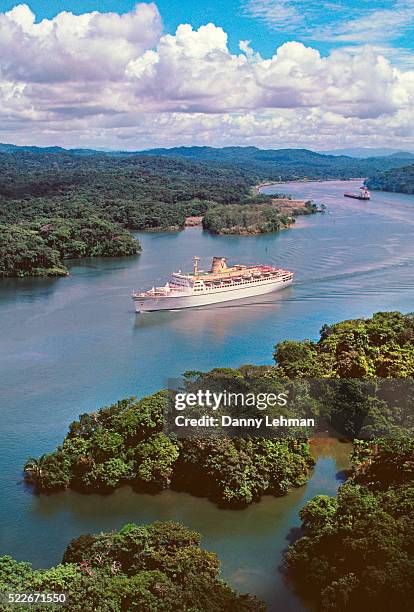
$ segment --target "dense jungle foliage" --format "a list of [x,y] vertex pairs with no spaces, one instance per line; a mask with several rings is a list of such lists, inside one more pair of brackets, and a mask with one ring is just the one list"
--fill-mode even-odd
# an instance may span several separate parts
[[63,260],[88,256],[123,256],[138,253],[141,247],[128,230],[149,230],[178,229],[184,226],[185,216],[202,214],[210,204],[239,202],[249,197],[249,188],[253,181],[253,175],[233,169],[222,169],[206,164],[144,156],[136,157],[111,157],[104,155],[78,156],[64,152],[47,153],[16,152],[0,154],[0,276],[52,275],[68,273]]
[[340,487],[337,498],[319,495],[310,500],[301,511],[303,536],[289,547],[286,556],[288,574],[299,593],[322,610],[361,612],[368,610],[387,612],[391,607],[402,612],[411,612],[414,608],[414,441],[412,437],[398,437],[354,442],[353,471],[351,477]]
[[[248,235],[275,232],[288,227],[295,222],[295,216],[315,213],[319,210],[317,205],[311,201],[307,202],[305,207],[301,208],[294,208],[287,210],[279,209],[274,202],[270,203],[265,202],[261,203],[247,205],[222,205],[209,208],[203,217],[202,225],[204,229],[208,230],[216,234],[229,234]],[[268,199],[272,200],[274,196]]]
[[[347,379],[344,395],[331,398],[330,424],[352,436],[371,438],[354,442],[352,475],[340,488],[337,499],[319,495],[307,503],[301,512],[303,536],[289,548],[286,558],[288,572],[297,590],[320,609],[356,612],[372,609],[385,612],[391,605],[402,611],[414,610],[414,390],[412,378],[414,374],[414,316],[391,312],[375,314],[371,319],[347,321],[322,328],[319,343],[285,341],[276,347],[275,355],[280,371],[289,377],[324,376]],[[384,393],[378,397],[371,388],[372,396],[360,390],[365,378],[383,377]]]
[[397,312],[377,312],[370,318],[343,321],[330,326],[324,325],[320,332],[320,338],[317,342],[309,340],[299,341],[286,340],[276,345],[274,355],[278,375],[297,380],[303,378],[307,380],[311,395],[316,401],[316,412],[320,428],[326,426],[334,436],[353,438],[414,433],[414,315]]
[[369,189],[403,193],[410,194],[414,194],[414,165],[409,165],[403,167],[375,173],[369,177],[366,182]]
[[397,378],[414,376],[414,315],[397,312],[377,312],[372,318],[348,320],[331,325],[324,325],[321,330],[319,342],[309,340],[299,341],[286,340],[276,346],[274,355],[277,365],[279,374],[291,378],[316,377],[338,378],[389,377]]
[[314,418],[315,428],[304,436],[328,431],[335,437],[352,439],[358,437],[369,438],[386,435],[414,434],[414,315],[397,312],[377,312],[371,318],[348,320],[321,328],[319,341],[308,340],[298,341],[286,340],[277,344],[274,352],[275,366],[243,366],[237,369],[221,368],[206,373],[194,372],[195,387],[214,389],[218,391],[226,389],[235,393],[287,391],[290,398],[286,409],[267,407],[265,412],[271,416],[283,415],[289,417]]
[[[22,148],[6,145],[0,148],[0,276],[56,275],[67,274],[65,259],[89,256],[128,256],[139,252],[140,246],[131,234],[130,230],[178,230],[183,228],[187,216],[207,215],[203,227],[217,233],[252,233],[276,231],[291,224],[293,215],[275,211],[266,196],[251,196],[251,186],[263,181],[282,181],[302,179],[348,178],[406,165],[406,160],[395,157],[361,160],[345,157],[323,155],[305,150],[262,151],[253,147],[214,149],[206,147],[193,147],[138,153],[107,153],[85,150],[66,151],[58,147],[42,149],[35,147]],[[219,225],[220,217],[225,218],[225,225]]]
[[[184,377],[188,390],[214,388],[244,393],[274,388],[276,392],[284,382],[296,384],[296,408],[301,406],[310,415],[352,437],[366,435],[366,440],[355,439],[352,474],[339,491],[338,497],[318,496],[309,501],[301,511],[303,536],[288,548],[286,566],[289,577],[300,595],[321,609],[357,612],[368,609],[388,610],[390,600],[403,612],[412,610],[414,601],[414,453],[413,383],[414,315],[380,311],[368,319],[350,320],[322,327],[319,341],[284,341],[275,346],[276,365],[262,366],[247,365],[236,369],[218,368],[209,372],[188,371]],[[222,505],[243,507],[267,493],[279,495],[305,482],[313,462],[305,438],[272,439],[249,437],[206,437],[201,435],[179,440],[165,432],[165,408],[169,393],[162,391],[141,400],[127,399],[91,414],[85,414],[72,424],[62,445],[54,452],[37,459],[29,459],[25,467],[25,477],[41,492],[71,487],[82,490],[106,491],[126,482],[139,490],[156,491],[170,486],[208,497]],[[387,386],[381,396],[381,381]],[[318,382],[313,396],[313,380]],[[328,387],[334,381],[340,386]]]
[[16,561],[8,556],[0,557],[0,592],[65,593],[67,597],[67,607],[7,604],[3,603],[1,609],[7,612],[52,609],[68,609],[72,612],[139,612],[145,611],[172,612],[179,610],[190,610],[194,612],[228,612],[233,609],[242,612],[264,612],[265,606],[257,599],[249,595],[237,595],[220,577],[220,565],[216,555],[200,548],[200,535],[178,523],[168,522],[156,522],[149,525],[126,524],[120,531],[95,535],[84,535],[74,540],[68,545],[61,564],[47,569],[33,569],[29,563]]
[[216,234],[253,234],[274,232],[287,227],[294,222],[294,218],[286,214],[282,214],[274,207],[269,205],[265,206],[258,205],[254,206],[232,205],[228,206],[219,206],[212,208],[205,213],[202,223],[204,229],[208,230]]
[[68,272],[63,260],[70,258],[91,257],[99,256],[103,257],[126,256],[137,254],[140,250],[140,245],[131,235],[119,225],[93,215],[76,219],[68,219],[60,217],[37,217],[34,221],[12,224],[0,224],[0,276],[39,276],[44,275],[53,276],[66,275]]

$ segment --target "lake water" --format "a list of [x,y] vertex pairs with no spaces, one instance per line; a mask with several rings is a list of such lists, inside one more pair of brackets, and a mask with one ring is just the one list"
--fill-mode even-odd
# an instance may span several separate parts
[[[345,466],[344,447],[336,446],[319,458],[312,480],[306,486],[281,499],[269,498],[240,512],[218,510],[212,503],[183,494],[168,492],[158,496],[137,495],[125,488],[108,497],[82,496],[70,492],[37,498],[23,488],[20,469],[27,457],[48,451],[61,441],[71,420],[82,412],[95,410],[124,396],[147,394],[165,385],[166,379],[190,369],[270,363],[274,344],[284,338],[317,338],[321,325],[346,318],[368,316],[379,310],[414,311],[414,196],[374,192],[370,203],[344,198],[342,192],[359,187],[359,182],[336,182],[287,184],[263,190],[285,192],[326,204],[328,212],[298,219],[294,228],[272,235],[249,237],[216,237],[194,228],[175,234],[140,234],[144,253],[132,259],[84,260],[73,267],[69,278],[0,280],[0,393],[2,420],[0,435],[0,552],[31,561],[38,567],[58,562],[68,541],[82,532],[116,528],[131,519],[138,522],[169,518],[180,520],[202,531],[204,545],[220,554],[224,575],[237,587],[285,604],[285,609],[298,609],[298,603],[283,583],[277,569],[290,529],[299,524],[297,513],[304,500],[317,493],[334,493],[338,485],[337,472]],[[190,268],[194,254],[201,256],[201,263],[207,266],[212,255],[227,256],[232,262],[276,264],[295,271],[295,283],[284,291],[256,300],[179,312],[134,314],[130,291],[165,281],[171,270]]]

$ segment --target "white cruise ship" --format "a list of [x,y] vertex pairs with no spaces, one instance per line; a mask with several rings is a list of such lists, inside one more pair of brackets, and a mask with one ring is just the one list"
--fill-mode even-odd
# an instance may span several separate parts
[[193,273],[174,272],[167,283],[161,287],[153,287],[146,291],[133,293],[132,297],[134,301],[136,312],[180,309],[207,305],[265,294],[282,288],[292,283],[293,273],[289,271],[266,265],[246,265],[238,264],[228,268],[226,258],[220,257],[213,257],[211,270],[207,271],[199,270],[199,258],[195,256]]

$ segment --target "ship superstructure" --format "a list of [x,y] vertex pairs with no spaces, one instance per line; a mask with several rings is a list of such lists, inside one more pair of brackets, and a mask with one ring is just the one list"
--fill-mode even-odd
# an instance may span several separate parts
[[369,191],[365,185],[364,185],[360,187],[358,192],[354,193],[350,192],[345,193],[344,196],[347,197],[362,200],[370,200],[371,195]]
[[207,271],[199,270],[199,257],[194,257],[193,273],[174,272],[167,283],[160,287],[154,287],[144,292],[134,292],[132,296],[137,312],[177,309],[199,306],[240,299],[270,292],[291,284],[293,277],[293,272],[267,265],[250,265],[238,264],[228,267],[226,257],[213,257],[211,269]]

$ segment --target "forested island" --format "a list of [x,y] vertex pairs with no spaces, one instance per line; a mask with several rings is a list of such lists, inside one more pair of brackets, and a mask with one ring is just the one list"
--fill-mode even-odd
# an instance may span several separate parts
[[269,205],[257,205],[251,206],[235,205],[225,206],[221,205],[210,209],[204,214],[202,224],[204,229],[208,230],[215,234],[227,234],[250,235],[279,231],[280,229],[289,227],[295,221],[293,216],[282,214],[273,206]]
[[366,180],[366,184],[369,189],[376,190],[395,192],[410,194],[414,194],[414,164],[377,173],[372,175]]
[[105,153],[89,150],[66,151],[60,148],[15,147],[3,144],[0,151],[0,276],[67,275],[66,260],[90,256],[129,256],[140,252],[140,245],[130,232],[137,231],[177,231],[185,227],[186,217],[202,216],[205,229],[217,234],[234,233],[243,235],[277,231],[291,225],[296,215],[316,212],[313,206],[295,210],[281,209],[270,196],[252,193],[252,187],[264,181],[272,182],[313,179],[344,178],[371,174],[383,168],[398,168],[408,162],[392,155],[388,158],[357,160],[343,156],[324,155],[305,150],[262,151],[253,147],[233,147],[221,149],[194,147],[133,153],[121,152]]
[[[216,555],[200,548],[200,535],[178,523],[168,522],[156,522],[149,525],[128,524],[118,531],[96,535],[83,535],[69,543],[60,565],[46,569],[36,570],[27,562],[19,562],[8,556],[0,557],[0,593],[62,593],[66,595],[67,608],[72,612],[98,611],[103,612],[137,612],[148,611],[171,612],[179,610],[190,610],[196,612],[226,612],[233,610],[244,612],[264,612],[265,606],[261,601],[250,595],[238,595],[220,577],[220,565]],[[29,610],[38,611],[46,609],[44,605],[8,605],[5,601],[0,608],[5,612]],[[52,604],[47,608],[56,609]]]

